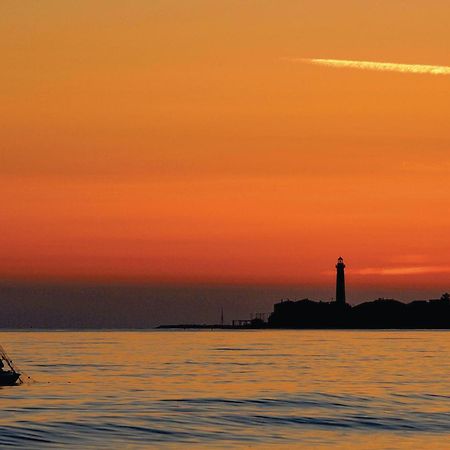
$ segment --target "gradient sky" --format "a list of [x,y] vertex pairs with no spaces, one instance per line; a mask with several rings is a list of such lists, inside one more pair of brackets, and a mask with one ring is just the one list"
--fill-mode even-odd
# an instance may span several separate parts
[[289,58],[320,58],[450,66],[450,2],[439,0],[382,0],[375,2],[320,0],[290,1],[118,1],[42,0],[38,2],[3,2],[0,6],[0,205],[0,279],[28,282],[103,282],[280,285],[303,287],[328,285],[333,296],[334,262],[341,253],[347,262],[349,283],[362,292],[377,285],[381,294],[405,288],[437,295],[450,287],[450,216],[450,76],[368,71],[297,63]]

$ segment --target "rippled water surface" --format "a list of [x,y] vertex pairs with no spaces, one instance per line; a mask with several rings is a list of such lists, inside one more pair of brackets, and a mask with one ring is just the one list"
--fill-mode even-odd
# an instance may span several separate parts
[[0,446],[13,445],[28,448],[68,447],[89,448],[139,448],[151,446],[165,448],[375,448],[450,448],[450,333],[445,331],[180,331],[83,332],[0,332],[0,341],[18,365],[37,381],[33,384],[0,388]]

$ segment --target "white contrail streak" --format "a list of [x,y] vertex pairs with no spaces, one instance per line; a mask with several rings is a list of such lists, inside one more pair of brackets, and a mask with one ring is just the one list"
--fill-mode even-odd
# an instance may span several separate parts
[[450,273],[450,266],[414,266],[412,267],[399,267],[377,268],[370,267],[357,270],[355,270],[355,273],[361,275],[402,275],[437,274]]
[[347,60],[325,59],[287,58],[282,59],[294,62],[300,62],[310,64],[326,66],[336,68],[351,68],[355,69],[379,71],[394,72],[418,74],[450,75],[450,67],[448,66],[420,65],[422,64],[404,64],[394,63]]

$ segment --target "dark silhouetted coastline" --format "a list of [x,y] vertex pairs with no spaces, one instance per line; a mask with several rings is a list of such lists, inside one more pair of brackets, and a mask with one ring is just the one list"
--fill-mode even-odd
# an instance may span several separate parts
[[380,298],[373,301],[361,303],[354,306],[333,302],[313,301],[309,299],[304,299],[296,301],[286,300],[275,304],[274,309],[267,322],[259,319],[254,319],[233,325],[209,324],[195,324],[163,325],[158,328],[207,329],[301,329],[450,329],[450,296],[446,292],[440,299],[418,300],[406,303],[391,299]]
[[335,302],[317,302],[306,299],[295,301],[283,301],[274,305],[274,310],[269,318],[267,326],[271,328],[304,328],[311,329],[315,328],[370,329],[450,329],[450,301],[449,294],[445,294],[439,299],[434,299],[426,301],[420,300],[405,303],[392,299],[380,299],[352,306],[347,304],[341,305]]
[[274,311],[269,317],[267,326],[271,328],[302,328],[311,329],[315,328],[352,329],[414,329],[418,328],[429,329],[450,329],[450,296],[447,292],[439,298],[426,301],[420,300],[405,303],[392,299],[380,298],[374,301],[366,302],[353,306],[346,303],[345,288],[345,265],[342,257],[339,257],[336,266],[337,275],[336,282],[336,300],[332,302],[317,302],[306,299],[295,301],[282,301],[274,305]]
[[223,326],[223,311],[222,313],[222,325],[187,325],[165,326],[161,328],[208,328],[259,329],[263,328],[282,329],[288,328],[307,329],[450,329],[450,296],[447,292],[438,299],[424,300],[416,300],[409,303],[405,303],[392,299],[379,298],[373,301],[362,303],[352,306],[346,302],[345,275],[345,266],[343,258],[339,257],[335,266],[336,270],[336,300],[331,302],[315,301],[308,299],[295,301],[287,300],[274,304],[274,311],[270,314],[267,322],[259,317],[248,320],[234,320],[231,326]]

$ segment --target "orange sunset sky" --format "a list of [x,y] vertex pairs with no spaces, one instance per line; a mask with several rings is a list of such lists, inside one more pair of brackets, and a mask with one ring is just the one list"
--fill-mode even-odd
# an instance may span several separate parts
[[435,296],[449,289],[450,271],[450,76],[336,68],[303,63],[295,58],[323,58],[450,66],[450,1],[382,0],[375,2],[351,0],[257,1],[141,0],[125,1],[42,0],[38,2],[3,2],[0,6],[0,249],[0,280],[60,282],[207,283],[308,286],[329,283],[332,292],[335,259],[342,254],[346,261],[349,284],[379,287],[383,290],[416,287]]

